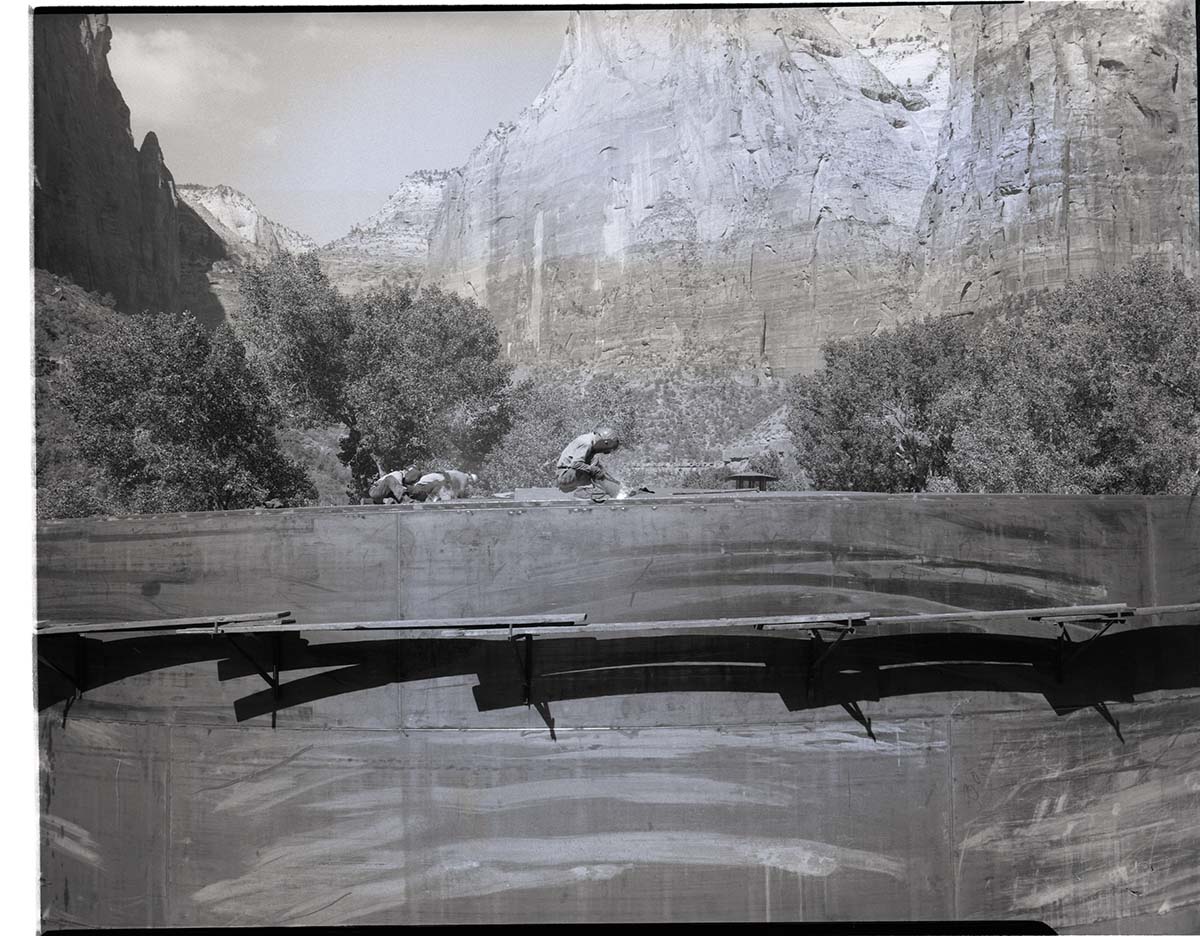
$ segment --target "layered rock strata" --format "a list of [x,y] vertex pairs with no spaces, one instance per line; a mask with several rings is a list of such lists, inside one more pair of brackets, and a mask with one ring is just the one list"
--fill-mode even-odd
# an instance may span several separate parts
[[1135,3],[1041,3],[1012,6],[959,6],[952,12],[954,56],[949,110],[941,134],[935,179],[922,210],[916,261],[921,273],[916,308],[931,311],[968,310],[1126,264],[1139,254],[1154,253],[1188,274],[1197,274],[1200,258],[1197,147],[1196,33],[1194,7],[1176,0]]
[[509,352],[517,360],[622,360],[685,358],[790,369],[815,367],[824,340],[886,326],[902,312],[911,284],[905,262],[937,144],[912,117],[930,104],[923,96],[892,83],[815,9],[754,9],[750,10],[588,11],[572,15],[559,67],[544,91],[515,123],[492,132],[448,182],[445,201],[430,237],[429,276],[433,281],[476,298],[495,313]]
[[428,258],[428,238],[444,194],[449,170],[420,170],[407,176],[380,210],[353,228],[348,234],[322,247],[319,253],[322,268],[333,283],[345,293],[354,293],[382,284],[417,285],[423,276]]

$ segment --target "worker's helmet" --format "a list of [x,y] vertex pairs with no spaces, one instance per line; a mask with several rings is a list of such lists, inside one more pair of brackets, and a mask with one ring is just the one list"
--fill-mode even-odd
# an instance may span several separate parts
[[596,428],[595,433],[597,442],[603,442],[608,444],[611,448],[615,448],[620,444],[620,440],[615,430],[609,427]]

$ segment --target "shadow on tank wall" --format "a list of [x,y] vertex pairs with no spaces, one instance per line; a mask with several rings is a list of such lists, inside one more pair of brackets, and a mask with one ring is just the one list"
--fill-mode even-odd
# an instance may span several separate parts
[[[265,688],[235,700],[234,711],[238,722],[294,707],[395,683],[474,674],[480,683],[472,689],[479,712],[533,705],[554,733],[551,705],[559,701],[666,692],[777,693],[789,712],[840,705],[874,737],[859,703],[920,694],[981,691],[1041,694],[1059,716],[1092,706],[1120,736],[1119,724],[1106,707],[1107,702],[1133,702],[1136,695],[1155,691],[1200,688],[1200,624],[1152,627],[1110,634],[1089,643],[1035,637],[972,633],[899,634],[853,638],[834,648],[811,640],[761,635],[676,635],[599,639],[587,637],[498,640],[376,639],[314,644],[294,633],[258,637],[164,636],[100,640],[74,636],[41,638],[38,686],[39,711],[65,702],[64,719],[77,692],[65,675],[77,673],[84,691],[171,667],[216,661],[218,681],[268,674],[274,657],[280,674],[278,688]],[[287,672],[331,667],[335,669],[287,680]]]

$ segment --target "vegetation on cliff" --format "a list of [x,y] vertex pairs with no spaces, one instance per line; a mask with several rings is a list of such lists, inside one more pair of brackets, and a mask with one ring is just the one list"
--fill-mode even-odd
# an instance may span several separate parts
[[1194,493],[1200,485],[1200,289],[1194,281],[1144,258],[1125,270],[1084,279],[1042,296],[1037,308],[1024,314],[997,315],[981,327],[965,318],[945,318],[907,324],[889,332],[828,344],[824,370],[794,380],[788,422],[801,460],[818,488],[845,490],[1065,493]]

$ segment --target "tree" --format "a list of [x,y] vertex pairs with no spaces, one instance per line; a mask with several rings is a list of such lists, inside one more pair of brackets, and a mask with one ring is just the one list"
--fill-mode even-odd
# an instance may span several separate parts
[[507,400],[510,366],[501,358],[499,334],[489,313],[473,301],[428,286],[419,292],[393,287],[359,295],[350,301],[351,333],[345,349],[346,379],[342,392],[348,433],[343,442],[343,461],[353,469],[356,483],[365,490],[376,463],[389,470],[428,460],[450,461],[474,468],[507,426]]
[[964,490],[1124,493],[1194,493],[1200,480],[1200,290],[1195,282],[1144,257],[1125,269],[1077,281],[1045,297],[1039,308],[1016,321],[997,322],[985,332],[956,404],[966,415],[955,432],[950,468]]
[[250,363],[261,371],[285,418],[296,425],[313,425],[347,420],[347,404],[343,394],[347,378],[346,344],[352,332],[352,318],[346,300],[332,287],[313,254],[282,254],[264,266],[252,265],[244,269],[238,282],[241,305],[234,323],[238,336],[244,341]]
[[1195,282],[1146,258],[1121,271],[1092,276],[1040,297],[1036,307],[1023,313],[991,314],[980,327],[954,317],[901,326],[893,332],[826,345],[826,369],[792,384],[789,421],[801,458],[819,487],[881,491],[955,490],[985,492],[1128,493],[1193,493],[1200,488],[1200,293]]
[[338,458],[351,469],[351,496],[363,497],[380,466],[389,470],[420,462],[475,467],[507,426],[506,392],[510,368],[501,358],[499,337],[491,314],[474,302],[430,287],[419,291],[387,286],[346,299],[334,290],[311,255],[282,257],[248,271],[241,279],[242,307],[237,326],[253,363],[262,368],[276,402],[295,425],[342,424]]
[[967,330],[961,319],[946,318],[900,325],[892,331],[829,343],[824,347],[825,369],[794,380],[787,423],[797,447],[798,457],[817,488],[874,491],[921,491],[930,477],[944,475],[957,413],[938,404],[943,394],[958,382],[967,352]]
[[93,473],[67,488],[60,483],[52,499],[42,498],[55,516],[68,516],[99,511],[130,512],[228,509],[253,506],[271,498],[299,503],[313,494],[302,468],[282,455],[273,429],[278,417],[262,379],[248,366],[242,345],[224,324],[210,335],[190,316],[148,314],[116,317],[94,333],[70,339],[64,354],[64,374],[58,389],[61,405],[74,422],[73,444],[81,460]]

